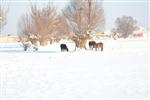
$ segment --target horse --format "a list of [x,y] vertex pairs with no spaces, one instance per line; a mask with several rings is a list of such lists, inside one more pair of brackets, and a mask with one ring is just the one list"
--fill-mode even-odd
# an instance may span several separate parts
[[96,51],[100,49],[100,47],[102,52],[103,50],[103,43],[101,42],[97,43],[92,47],[95,48]]
[[93,49],[93,48],[96,43],[95,41],[89,41],[89,48],[92,49]]
[[60,45],[61,51],[61,52],[66,51],[68,52],[69,51],[66,44],[62,44]]
[[27,48],[32,48],[36,51],[38,51],[38,47],[34,44],[33,45],[31,41],[27,41],[29,42],[24,42],[23,45],[24,51],[27,51],[29,49]]

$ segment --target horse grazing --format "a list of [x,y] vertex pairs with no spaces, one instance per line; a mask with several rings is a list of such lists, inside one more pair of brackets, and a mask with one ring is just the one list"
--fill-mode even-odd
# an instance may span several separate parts
[[24,51],[26,51],[30,48],[32,48],[36,51],[38,51],[38,47],[34,45],[31,43],[29,42],[31,41],[24,43],[23,44]]
[[66,51],[68,52],[69,51],[66,44],[62,44],[60,45],[61,51],[61,52]]
[[92,47],[95,48],[96,51],[100,49],[100,47],[102,52],[103,50],[103,43],[101,42],[97,43]]
[[92,49],[95,47],[93,46],[97,43],[94,41],[89,41],[89,48]]

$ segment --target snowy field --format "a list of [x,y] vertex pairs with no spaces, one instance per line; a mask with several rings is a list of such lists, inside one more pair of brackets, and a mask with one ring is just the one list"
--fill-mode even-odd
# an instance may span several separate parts
[[28,99],[26,100],[35,99],[69,99],[100,99],[104,98],[120,99],[135,99],[148,98],[148,44],[147,40],[116,40],[104,40],[104,52],[99,51],[85,50],[77,50],[75,53],[73,44],[69,43],[67,45],[69,48],[70,52],[60,52],[59,44],[54,44],[50,46],[43,47],[39,47],[39,51],[33,51],[32,48],[25,52],[24,52],[21,43],[13,43],[1,44],[1,56],[0,60],[1,72],[1,84],[2,99]]

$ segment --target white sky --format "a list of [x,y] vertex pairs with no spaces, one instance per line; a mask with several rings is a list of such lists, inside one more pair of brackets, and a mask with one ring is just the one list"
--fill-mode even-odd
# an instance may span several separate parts
[[[118,17],[125,15],[134,17],[138,22],[138,25],[141,26],[145,27],[149,27],[149,17],[150,9],[149,4],[150,6],[150,1],[148,0],[103,0],[103,5],[105,13],[106,21],[105,27],[105,31],[109,31],[110,30],[114,27],[115,27],[115,19]],[[7,25],[4,28],[2,32],[4,34],[17,34],[17,27],[18,19],[24,14],[29,11],[29,9],[30,3],[28,2],[29,0],[2,0],[0,1],[5,1],[7,2],[9,6],[8,21]],[[68,0],[41,0],[43,1],[42,2],[49,1],[53,1],[53,5],[54,5],[60,9],[66,6]],[[38,0],[31,0],[32,1],[36,1]],[[39,0],[38,1],[40,2],[41,4],[41,1]]]

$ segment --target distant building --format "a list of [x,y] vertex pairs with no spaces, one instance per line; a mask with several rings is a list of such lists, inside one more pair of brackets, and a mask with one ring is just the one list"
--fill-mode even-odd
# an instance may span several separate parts
[[14,35],[0,35],[0,43],[9,43],[18,42],[19,41],[18,36]]
[[143,32],[138,31],[134,31],[132,34],[134,38],[141,37],[143,37]]
[[137,30],[135,31],[133,31],[132,36],[133,38],[146,37],[146,29],[141,27]]
[[111,38],[111,34],[113,33],[110,32],[92,32],[91,35],[93,38],[102,39],[106,39]]

